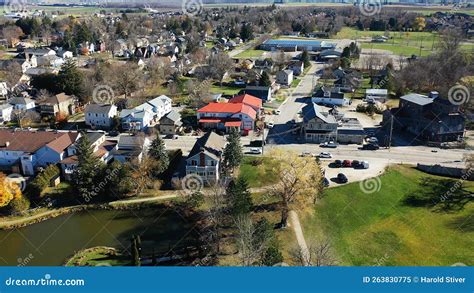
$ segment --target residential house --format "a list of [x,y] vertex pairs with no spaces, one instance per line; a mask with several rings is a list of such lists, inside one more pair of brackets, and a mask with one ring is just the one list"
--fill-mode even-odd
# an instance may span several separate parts
[[244,59],[241,64],[241,68],[245,70],[249,70],[253,68],[255,63],[252,59]]
[[0,107],[0,124],[11,121],[12,119],[13,106],[9,104],[1,104]]
[[252,108],[242,103],[209,103],[208,105],[198,110],[197,116],[200,126],[205,129],[214,129],[228,132],[233,128],[239,128],[243,134],[247,134],[254,129],[257,115],[256,111]]
[[325,105],[334,106],[346,106],[350,104],[350,100],[346,98],[344,98],[344,93],[343,93],[337,88],[321,86],[313,95],[312,100],[313,104],[314,103]]
[[366,134],[364,129],[362,125],[357,118],[343,118],[339,121],[339,125],[337,131],[337,142],[345,144],[363,144]]
[[[113,158],[112,153],[116,147],[117,143],[116,141],[112,141],[106,140],[106,135],[102,132],[88,132],[84,135],[86,135],[90,144],[90,147],[93,153],[101,162],[108,163]],[[63,176],[66,180],[70,180],[72,175],[77,167],[78,163],[78,158],[76,154],[77,150],[77,143],[74,143],[67,148],[66,153],[66,158],[65,158],[59,162],[61,170]]]
[[272,72],[274,67],[274,63],[272,59],[268,58],[267,59],[261,60],[256,60],[255,63],[254,67],[255,69],[259,69],[267,71]]
[[20,65],[23,74],[24,73],[29,69],[32,68],[37,67],[37,57],[33,55],[33,56],[26,55],[26,58],[17,58],[5,60],[0,60],[0,69],[5,70],[12,70],[13,66],[15,66],[14,63]]
[[56,95],[52,96],[38,102],[40,107],[40,111],[41,115],[46,116],[56,116],[54,117],[63,116],[67,116],[75,114],[75,108],[76,100],[74,96],[66,95],[65,93],[61,93]]
[[293,73],[296,77],[297,76],[301,75],[304,71],[304,62],[300,61],[293,61],[288,65],[288,69],[293,71]]
[[365,98],[368,103],[375,103],[377,102],[381,103],[385,103],[387,101],[388,97],[388,93],[387,89],[366,89],[366,93]]
[[321,107],[314,103],[311,103],[302,108],[303,121],[302,124],[302,133],[304,138],[306,142],[316,143],[320,143],[332,141],[337,141],[337,133],[338,123],[335,117],[330,113],[321,111]]
[[180,113],[174,110],[173,110],[167,114],[160,119],[160,123],[159,128],[160,134],[166,135],[171,134],[175,134],[182,129],[183,122],[181,121],[181,117]]
[[13,106],[15,111],[24,111],[35,110],[36,104],[35,106],[35,101],[29,98],[25,97],[15,97],[10,99],[9,99],[8,103],[12,105]]
[[46,55],[37,58],[37,66],[42,67],[47,67],[60,68],[64,63],[66,61],[62,58],[55,55]]
[[135,130],[139,131],[148,129],[148,127],[156,125],[162,117],[168,113],[172,110],[172,100],[168,97],[163,95],[144,103],[132,109],[122,110],[120,114],[121,123],[123,129],[128,130]]
[[7,100],[8,98],[9,90],[10,90],[7,84],[7,82],[0,82],[0,100]]
[[37,57],[48,56],[48,55],[52,56],[56,55],[56,52],[53,50],[49,48],[26,48],[23,53],[26,55],[32,56],[32,55]]
[[88,104],[85,109],[84,114],[85,112],[85,123],[92,128],[103,129],[111,129],[114,125],[113,126],[114,120],[114,116],[115,118],[118,114],[116,105],[102,104]]
[[136,161],[140,162],[148,150],[150,143],[149,139],[143,136],[139,135],[128,135],[124,134],[119,137],[118,143],[115,149],[110,153],[113,155],[113,159],[123,163],[132,161]]
[[186,160],[186,175],[195,174],[201,177],[205,184],[210,184],[218,182],[220,178],[221,164],[223,157],[223,151],[227,142],[224,137],[220,136],[213,132],[208,132],[197,140],[189,154]]
[[229,103],[242,103],[254,109],[258,116],[263,108],[262,104],[262,100],[256,97],[249,94],[240,94],[242,95],[237,95],[228,100]]
[[460,110],[460,106],[453,104],[447,99],[441,98],[437,92],[431,92],[428,96],[419,94],[412,93],[401,97],[398,108],[393,108],[384,112],[382,125],[389,127],[393,123],[393,127],[397,130],[408,132],[416,136],[418,139],[436,143],[440,143],[458,141],[464,138],[465,124],[465,118]]
[[279,71],[276,75],[276,82],[282,85],[289,86],[292,84],[293,80],[293,71],[291,70],[281,70],[283,71]]
[[247,94],[251,95],[260,99],[264,102],[271,102],[272,100],[272,91],[271,87],[263,86],[247,86],[247,87],[239,92],[239,95],[246,94]]
[[45,167],[51,164],[55,164],[67,157],[66,149],[78,139],[80,133],[74,132],[58,132],[44,131],[0,130],[0,165],[3,169],[7,168],[16,173],[21,173],[27,176],[31,176],[35,174],[38,167]]

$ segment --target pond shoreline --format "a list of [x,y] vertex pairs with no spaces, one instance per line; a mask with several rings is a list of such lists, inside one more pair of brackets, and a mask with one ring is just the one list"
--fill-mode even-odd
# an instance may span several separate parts
[[142,198],[128,199],[98,204],[88,204],[64,207],[35,214],[22,218],[0,222],[0,230],[6,230],[6,231],[24,227],[38,223],[61,216],[68,214],[75,213],[87,210],[128,210],[145,208],[153,204],[157,204],[157,201],[175,198],[178,196],[176,195],[167,195],[158,197]]

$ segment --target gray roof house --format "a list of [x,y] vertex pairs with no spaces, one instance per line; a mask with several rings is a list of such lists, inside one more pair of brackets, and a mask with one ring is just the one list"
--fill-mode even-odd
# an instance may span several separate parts
[[306,142],[320,143],[324,142],[335,141],[337,140],[337,133],[338,123],[336,119],[332,114],[323,112],[321,107],[314,103],[310,103],[303,108],[302,111],[303,118],[302,133]]
[[220,169],[223,152],[226,142],[225,138],[213,132],[208,132],[197,140],[186,160],[186,175],[194,174],[200,177],[204,183],[208,184],[216,182],[220,179]]
[[159,127],[160,131],[160,134],[168,135],[169,134],[176,134],[176,132],[180,130],[183,124],[181,120],[181,116],[179,112],[173,110],[160,119],[160,123]]
[[123,163],[132,161],[136,160],[140,162],[147,151],[148,147],[150,143],[149,139],[143,136],[139,135],[120,135],[118,143],[116,149],[112,151],[113,159]]

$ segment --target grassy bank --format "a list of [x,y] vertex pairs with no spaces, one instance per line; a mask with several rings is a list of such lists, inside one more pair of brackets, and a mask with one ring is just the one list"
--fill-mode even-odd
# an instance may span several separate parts
[[[326,190],[326,196],[317,206],[311,216],[307,216],[303,219],[304,231],[308,242],[323,237],[329,237],[342,265],[391,265],[398,266],[425,265],[449,265],[460,262],[469,265],[474,265],[474,205],[472,201],[459,210],[458,202],[449,210],[439,210],[440,205],[430,206],[430,202],[437,200],[447,192],[442,186],[456,182],[456,180],[429,175],[408,167],[393,167],[375,182],[381,189],[371,194],[364,193],[358,182]],[[408,200],[413,195],[430,198],[428,202]],[[474,182],[466,182],[464,191],[473,193],[474,189]]]

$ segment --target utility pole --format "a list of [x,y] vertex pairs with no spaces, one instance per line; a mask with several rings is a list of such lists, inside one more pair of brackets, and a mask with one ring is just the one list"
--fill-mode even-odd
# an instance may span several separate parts
[[393,118],[393,114],[391,113],[390,131],[389,143],[388,147],[390,150],[392,142],[393,128],[394,121]]

